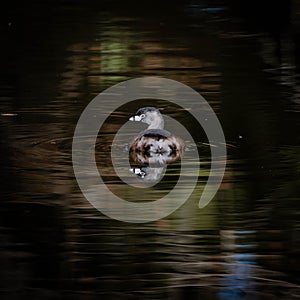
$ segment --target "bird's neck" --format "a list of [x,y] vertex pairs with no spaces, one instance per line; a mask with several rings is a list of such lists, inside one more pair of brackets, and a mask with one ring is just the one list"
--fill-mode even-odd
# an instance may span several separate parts
[[161,117],[157,117],[151,121],[151,123],[148,127],[147,129],[164,129],[164,121],[162,117],[160,116]]

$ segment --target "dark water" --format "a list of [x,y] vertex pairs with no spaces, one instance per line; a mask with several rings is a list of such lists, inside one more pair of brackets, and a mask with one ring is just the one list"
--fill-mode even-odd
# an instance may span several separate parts
[[[299,5],[294,1],[279,1],[270,7],[257,1],[246,1],[243,7],[233,1],[190,1],[134,3],[80,1],[28,2],[14,5],[2,15],[0,131],[1,138],[0,279],[0,299],[274,299],[296,299],[300,298],[299,273],[299,182],[300,40]],[[155,222],[136,225],[110,219],[93,208],[80,192],[73,173],[71,154],[72,138],[76,123],[83,109],[99,92],[121,81],[143,76],[160,76],[176,80],[188,85],[202,94],[218,115],[226,136],[228,153],[226,174],[220,189],[212,202],[202,210],[197,208],[198,197],[193,197],[169,217]],[[115,123],[108,124],[104,133],[108,137],[131,112],[129,107]],[[207,177],[205,163],[195,193],[200,196]],[[198,135],[202,161],[209,161],[209,150]],[[168,192],[176,178],[171,177],[165,183],[163,191]],[[180,118],[181,112],[168,111],[171,116]],[[191,126],[191,134],[197,137],[198,132]],[[128,200],[136,200],[137,195],[131,194]],[[121,188],[122,183],[115,183],[115,189]]]

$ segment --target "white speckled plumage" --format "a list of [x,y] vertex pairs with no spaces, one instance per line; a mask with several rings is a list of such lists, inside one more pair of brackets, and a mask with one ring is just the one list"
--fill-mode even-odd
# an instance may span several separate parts
[[158,154],[164,157],[165,164],[166,163],[180,159],[185,145],[182,139],[174,136],[171,133],[164,129],[164,119],[159,110],[153,107],[145,107],[138,110],[135,116],[133,116],[128,120],[135,121],[139,121],[148,124],[148,128],[144,131],[140,132],[138,136],[134,138],[130,145],[130,155],[132,159],[136,162],[141,162],[141,156],[151,157],[154,154]]

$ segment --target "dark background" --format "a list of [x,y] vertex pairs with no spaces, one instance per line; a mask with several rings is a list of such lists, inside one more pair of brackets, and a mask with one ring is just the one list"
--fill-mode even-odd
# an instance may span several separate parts
[[[1,169],[0,242],[0,299],[297,299],[299,294],[299,130],[300,6],[296,0],[266,1],[204,1],[11,1],[1,8],[0,87],[0,164]],[[228,145],[227,170],[220,190],[212,202],[202,210],[197,209],[197,199],[191,199],[181,208],[169,217],[152,223],[139,225],[122,223],[108,218],[93,208],[82,195],[78,187],[72,170],[71,145],[75,125],[84,107],[101,91],[121,81],[142,76],[158,76],[170,78],[184,83],[201,93],[210,104],[220,119]],[[207,148],[199,147],[205,161],[209,161]],[[106,131],[113,132],[115,124],[110,124]],[[127,116],[123,111],[122,120],[127,120]],[[174,117],[181,117],[180,113],[174,112]],[[134,200],[138,195],[128,194]],[[197,128],[191,134],[197,136]],[[201,194],[202,181],[198,188]]]

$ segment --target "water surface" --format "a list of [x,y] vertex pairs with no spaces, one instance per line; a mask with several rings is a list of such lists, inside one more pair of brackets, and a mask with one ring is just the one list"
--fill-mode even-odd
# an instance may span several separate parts
[[[0,237],[1,243],[0,294],[3,299],[148,299],[293,299],[299,298],[299,110],[299,25],[295,17],[300,11],[295,4],[290,17],[273,27],[271,15],[279,12],[262,6],[259,16],[254,23],[251,7],[247,14],[235,5],[235,1],[215,2],[205,1],[201,4],[191,1],[141,6],[133,2],[127,5],[89,2],[42,4],[32,1],[32,7],[15,7],[6,16],[3,30],[6,41],[1,53],[2,70],[0,112],[1,182]],[[204,135],[193,122],[186,122],[198,148],[202,165],[198,184],[193,196],[178,210],[165,219],[145,224],[129,224],[110,219],[93,208],[80,192],[73,173],[71,155],[72,136],[78,119],[83,109],[99,92],[121,81],[142,76],[159,76],[177,80],[192,87],[204,96],[219,117],[226,137],[228,153],[226,175],[219,191],[209,206],[199,210],[197,204],[208,175],[210,154]],[[103,128],[98,160],[106,159],[109,143],[119,127],[137,110],[133,104],[116,113],[112,121]],[[153,195],[167,192],[176,184],[178,168],[175,164],[159,189],[153,189]],[[170,116],[185,121],[184,111],[173,111],[161,101],[159,106]],[[114,190],[124,192],[124,184],[110,177]],[[139,197],[134,191],[126,194],[128,201],[137,201]]]

